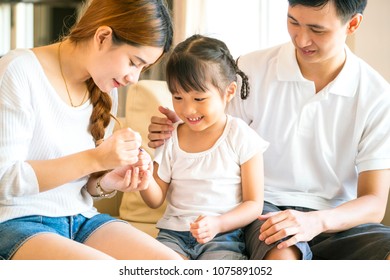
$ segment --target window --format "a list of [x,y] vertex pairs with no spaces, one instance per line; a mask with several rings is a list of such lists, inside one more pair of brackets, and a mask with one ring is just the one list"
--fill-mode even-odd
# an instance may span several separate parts
[[24,2],[15,2],[0,4],[0,56],[15,48],[30,48],[47,44],[56,41],[60,35],[64,33],[74,23],[75,19],[73,16],[81,4],[81,0],[53,1],[26,1]]
[[287,10],[288,4],[287,0],[243,0],[239,1],[235,0],[175,0],[173,6],[173,12],[175,24],[175,42],[177,43],[195,33],[211,36],[223,40],[228,46],[234,57],[251,51],[268,47],[285,42],[289,40],[286,23],[287,21]]
[[11,42],[10,43],[11,33],[11,9],[10,5],[0,4],[0,56],[6,53],[10,50]]

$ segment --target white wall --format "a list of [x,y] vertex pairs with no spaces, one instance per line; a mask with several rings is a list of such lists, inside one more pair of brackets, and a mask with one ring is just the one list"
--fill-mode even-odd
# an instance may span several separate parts
[[[363,59],[375,69],[390,83],[390,32],[388,29],[387,19],[390,8],[390,1],[386,0],[369,0],[367,7],[364,13],[364,18],[362,23],[356,34],[350,38],[349,38],[347,42],[353,52]],[[387,210],[383,222],[385,225],[390,225],[390,194],[389,192]]]
[[390,0],[369,0],[367,7],[364,13],[364,18],[362,23],[356,34],[354,36],[350,41],[352,50],[367,62],[380,73],[390,82],[390,33],[388,23],[388,17],[390,10]]
[[[356,54],[364,59],[390,82],[390,33],[388,25],[388,15],[390,11],[390,1],[386,0],[369,0],[367,7],[364,13],[364,18],[361,27],[356,34],[354,40],[354,50]],[[389,195],[387,211],[383,223],[389,225],[390,225],[390,193]]]

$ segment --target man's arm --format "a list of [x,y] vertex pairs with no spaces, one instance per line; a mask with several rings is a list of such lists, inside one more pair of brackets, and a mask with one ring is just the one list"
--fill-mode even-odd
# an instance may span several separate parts
[[358,181],[358,193],[357,198],[332,209],[309,212],[302,212],[291,210],[270,213],[260,216],[260,219],[267,221],[261,226],[259,239],[271,244],[288,236],[291,237],[278,245],[278,248],[284,248],[294,245],[300,241],[309,241],[322,232],[336,232],[346,230],[364,223],[379,223],[383,218],[385,213],[390,184],[390,170],[375,170],[362,172],[359,176]]

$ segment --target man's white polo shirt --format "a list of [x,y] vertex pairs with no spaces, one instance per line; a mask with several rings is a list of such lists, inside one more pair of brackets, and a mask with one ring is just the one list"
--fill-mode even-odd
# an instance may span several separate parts
[[346,47],[347,60],[338,77],[316,95],[314,82],[305,79],[302,75],[296,60],[294,46],[289,43],[266,50],[259,51],[240,57],[238,66],[248,75],[251,87],[248,99],[243,101],[239,97],[234,98],[229,107],[229,113],[243,119],[265,139],[271,144],[264,155],[265,173],[265,200],[278,205],[307,207],[317,209],[324,209],[336,206],[356,197],[357,181],[358,172],[390,168],[390,85],[382,77],[367,64],[357,57]]

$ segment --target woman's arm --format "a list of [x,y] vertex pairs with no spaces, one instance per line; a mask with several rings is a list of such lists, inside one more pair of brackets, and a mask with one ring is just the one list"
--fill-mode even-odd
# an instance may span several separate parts
[[139,134],[127,128],[117,131],[96,148],[59,158],[50,160],[32,160],[28,162],[33,168],[38,180],[40,192],[49,190],[69,182],[99,171],[114,169],[119,167],[133,164],[138,161],[139,148],[141,144]]

